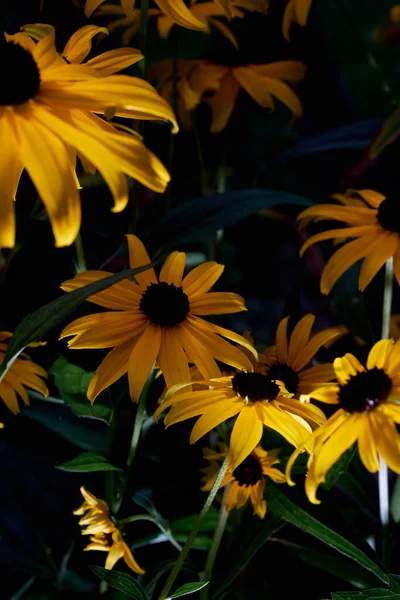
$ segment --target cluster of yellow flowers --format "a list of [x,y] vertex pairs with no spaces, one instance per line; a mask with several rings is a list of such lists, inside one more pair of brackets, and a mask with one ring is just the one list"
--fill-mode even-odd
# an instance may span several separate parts
[[[317,491],[333,464],[357,441],[361,460],[372,474],[380,469],[379,456],[396,472],[400,474],[400,442],[395,425],[400,422],[400,340],[382,339],[371,348],[365,367],[351,354],[336,358],[332,364],[311,365],[318,350],[347,333],[342,325],[313,333],[315,315],[307,314],[288,332],[289,316],[282,319],[277,329],[275,345],[259,353],[248,338],[203,319],[209,315],[231,314],[246,310],[244,298],[234,293],[210,291],[225,269],[215,261],[204,262],[185,275],[186,253],[174,251],[166,259],[158,275],[152,267],[89,298],[95,304],[109,310],[73,320],[61,333],[71,349],[110,349],[91,379],[87,395],[92,404],[98,395],[127,373],[131,399],[137,403],[154,366],[163,373],[167,390],[153,417],[156,421],[166,410],[165,427],[198,416],[189,440],[192,444],[227,421],[230,432],[228,449],[206,451],[209,466],[204,470],[204,490],[209,490],[216,479],[221,459],[228,453],[228,467],[220,487],[230,486],[224,499],[228,511],[249,501],[258,517],[264,518],[267,506],[264,497],[265,476],[278,483],[291,483],[291,466],[301,452],[309,454],[305,490],[310,501],[318,504]],[[136,134],[109,121],[114,116],[135,119],[168,121],[176,133],[178,124],[171,106],[174,89],[178,91],[177,110],[182,125],[190,127],[191,111],[204,100],[212,107],[211,132],[219,132],[227,125],[240,89],[244,90],[261,106],[273,110],[275,97],[287,106],[295,117],[303,115],[300,101],[290,85],[304,78],[305,66],[297,61],[230,67],[201,60],[157,63],[148,74],[157,81],[158,91],[143,79],[116,73],[144,58],[138,50],[124,47],[87,59],[94,37],[108,32],[105,28],[88,24],[73,35],[61,53],[56,50],[54,27],[36,24],[6,38],[0,49],[4,73],[0,99],[0,133],[7,141],[0,158],[0,248],[12,248],[15,242],[14,202],[22,170],[27,171],[47,209],[57,247],[73,243],[80,228],[79,180],[75,170],[78,157],[87,173],[100,172],[113,195],[115,213],[124,209],[128,201],[127,175],[158,193],[164,191],[170,179],[167,170]],[[321,275],[321,293],[328,294],[344,271],[363,258],[358,287],[363,291],[386,262],[393,257],[395,277],[400,284],[400,231],[397,202],[373,190],[362,189],[332,196],[337,203],[315,205],[303,211],[298,218],[301,227],[323,219],[336,220],[346,225],[311,236],[301,248],[301,255],[316,242],[333,239],[346,242],[329,260]],[[165,38],[174,24],[207,33],[216,26],[234,45],[238,43],[226,25],[214,17],[241,18],[244,10],[266,11],[266,4],[252,0],[223,0],[186,5],[182,0],[156,0],[157,8],[148,14],[157,17],[160,35]],[[132,571],[142,573],[111,516],[108,505],[82,488],[85,503],[75,512],[91,542],[85,549],[107,551],[106,568],[112,568],[121,556]],[[45,371],[23,354],[11,366],[0,383],[0,396],[14,413],[18,412],[17,394],[29,405],[25,386],[46,395]],[[86,0],[85,14],[118,15],[113,27],[128,26],[129,37],[137,30],[140,14],[131,0],[121,0],[121,8],[104,4],[104,0]],[[275,454],[260,447],[266,428],[278,433],[295,448],[284,473],[271,466],[280,462]],[[292,22],[305,27],[312,0],[288,0],[283,19],[283,34],[287,40]],[[152,262],[142,242],[135,234],[127,235],[130,266],[134,268]],[[105,271],[86,271],[61,284],[67,293],[111,275]],[[338,406],[329,419],[311,400]],[[3,359],[9,333],[0,333],[0,363]]]

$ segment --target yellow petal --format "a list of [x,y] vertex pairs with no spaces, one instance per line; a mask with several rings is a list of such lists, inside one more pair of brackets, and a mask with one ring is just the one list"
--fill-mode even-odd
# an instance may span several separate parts
[[211,261],[200,265],[191,270],[183,280],[182,285],[184,292],[188,295],[190,302],[196,296],[208,292],[221,275],[224,269],[224,265],[219,264],[215,262]]
[[109,51],[108,51],[97,56],[87,61],[85,64],[99,72],[103,76],[110,76],[136,63],[144,58],[140,51],[133,48],[121,48]]
[[[228,339],[236,344],[242,346],[257,360],[258,358],[258,354],[252,343],[243,336],[241,336],[232,331],[208,322],[193,315],[188,317],[188,321],[192,324],[196,324],[197,328],[208,333],[215,333]],[[249,359],[244,360],[241,355],[237,355],[240,359],[239,364],[243,365],[237,368],[253,371],[253,366]]]
[[300,446],[309,438],[310,432],[293,417],[273,403],[268,403],[258,403],[257,407],[264,424],[282,435],[287,441],[295,446]]
[[78,30],[71,36],[63,50],[63,56],[67,59],[69,63],[80,63],[84,60],[91,50],[93,37],[101,33],[107,35],[109,33],[106,28],[93,25],[86,25]]
[[374,439],[373,431],[370,425],[370,419],[366,417],[363,427],[360,432],[358,440],[358,449],[360,457],[364,465],[369,472],[374,473],[380,469],[379,459]]
[[180,329],[178,325],[177,327],[167,327],[162,329],[162,333],[160,349],[158,359],[158,364],[161,369],[164,376],[167,388],[175,384],[184,382],[188,382],[191,380],[188,362],[188,358],[184,351],[180,337]]
[[[321,331],[314,335],[313,335],[293,362],[291,367],[296,371],[302,369],[305,365],[309,363],[320,348],[328,342],[338,339],[347,333],[347,329],[342,326],[338,326]],[[320,381],[328,381],[334,378],[334,372],[331,376],[326,376],[328,377]],[[332,369],[332,366],[322,365],[318,365],[324,367]],[[309,377],[314,377],[310,373]],[[311,370],[307,370],[308,373]],[[301,377],[304,374],[300,374]]]
[[152,368],[158,356],[161,342],[161,327],[151,324],[146,327],[144,332],[137,342],[131,354],[128,365],[129,384],[131,397],[133,401],[138,402],[141,393]]
[[231,30],[223,23],[217,19],[211,18],[209,18],[209,23],[210,23],[220,31],[224,37],[230,41],[237,50],[239,49],[238,43],[236,38]]
[[282,26],[282,33],[285,39],[289,42],[290,28],[292,22],[293,22],[295,15],[294,4],[295,0],[288,0],[285,9],[283,17]]
[[263,75],[273,79],[280,79],[291,82],[297,82],[303,79],[307,70],[307,66],[299,61],[289,60],[284,60],[261,65],[251,65],[252,70],[261,75]]
[[191,362],[193,362],[199,370],[202,376],[206,379],[212,379],[221,375],[219,367],[211,354],[203,344],[201,344],[195,332],[192,332],[191,329],[186,327],[184,323],[180,329],[181,343]]
[[227,399],[223,393],[211,395],[202,395],[190,401],[181,402],[173,406],[164,421],[166,427],[188,419],[202,415],[210,414],[212,418],[221,412],[225,415],[227,410],[230,415],[232,410],[234,415],[240,411],[243,404],[235,399]]
[[[126,236],[128,244],[130,267],[135,268],[151,263],[151,260],[144,245],[138,237],[132,234],[127,234]],[[150,268],[140,273],[136,274],[135,278],[141,286],[146,287],[152,284],[157,284],[158,282],[153,268]]]
[[386,235],[382,235],[378,251],[373,252],[366,256],[361,267],[359,279],[359,288],[362,292],[383,266],[396,252],[399,246],[399,237],[397,233],[393,233],[387,232]]
[[182,281],[183,273],[185,268],[186,256],[184,252],[175,251],[168,256],[160,272],[159,280],[167,282],[168,284],[172,284],[178,287],[182,287]]
[[245,67],[237,67],[233,69],[233,73],[240,85],[253,99],[256,103],[263,107],[273,109],[274,107],[274,103],[269,88],[270,84],[273,80],[260,75],[247,66]]
[[261,439],[263,431],[263,424],[258,415],[256,410],[255,405],[249,404],[242,409],[234,425],[231,436],[230,443],[228,468],[232,471],[239,466],[256,447],[259,443]]
[[223,401],[216,403],[212,410],[208,411],[199,418],[192,431],[190,437],[190,443],[192,444],[223,422],[233,417],[241,411],[244,403],[236,401],[229,400],[227,401]]
[[288,351],[287,332],[287,328],[289,317],[285,317],[285,318],[281,320],[278,326],[276,333],[276,350],[278,362],[284,364],[287,362]]
[[368,357],[366,366],[367,370],[375,368],[382,369],[385,367],[387,360],[390,354],[394,347],[394,343],[392,339],[385,339],[377,342],[370,351]]
[[88,399],[93,403],[97,396],[104,390],[110,386],[128,371],[128,363],[132,348],[132,342],[130,341],[117,346],[107,354],[96,370],[90,382],[87,392]]
[[145,572],[138,564],[134,558],[132,553],[126,543],[124,543],[123,546],[124,551],[124,555],[123,557],[126,564],[132,571],[138,574],[144,574]]
[[85,16],[89,18],[92,14],[105,0],[86,0],[85,5]]
[[0,248],[13,248],[15,243],[15,234],[16,230],[14,208],[14,201],[19,181],[23,168],[23,164],[19,157],[19,151],[16,139],[13,133],[12,126],[7,116],[8,111],[0,108],[0,139],[8,141],[3,146],[0,156],[0,181],[1,191],[0,214]]
[[[143,291],[137,284],[125,279],[111,286],[105,290],[89,297],[88,301],[92,302],[106,308],[114,310],[130,310],[139,309],[139,304]],[[60,287],[64,290],[68,292],[102,279],[109,276],[113,275],[113,273],[104,271],[86,271],[76,275],[74,278],[63,282]]]
[[337,378],[340,384],[346,384],[350,377],[357,375],[358,373],[365,372],[365,369],[355,356],[347,352],[344,357],[337,357],[334,361],[334,367]]
[[212,111],[212,122],[210,130],[213,133],[219,133],[224,129],[228,122],[233,111],[240,87],[238,82],[231,72],[228,72],[220,81],[220,85],[213,97],[209,101]]
[[98,313],[80,318],[74,321],[64,328],[60,335],[60,339],[71,336],[76,336],[67,344],[72,348],[109,348],[133,340],[136,336],[140,335],[148,323],[148,319],[138,311],[134,312],[123,311],[125,312],[110,312]]
[[339,229],[334,229],[311,236],[302,246],[300,250],[300,256],[303,256],[307,249],[316,243],[332,239],[343,239],[362,236],[365,235],[372,235],[376,230],[376,225],[363,225],[356,227],[343,227]]
[[312,0],[295,0],[294,4],[295,10],[296,20],[300,26],[305,27],[307,23],[308,15],[312,5]]
[[294,361],[301,355],[304,347],[309,340],[316,315],[308,314],[301,319],[294,328],[290,338],[289,348],[288,353],[287,364],[293,368]]
[[204,23],[196,18],[182,0],[155,0],[158,7],[177,24],[189,29],[203,31],[206,27]]
[[233,313],[240,312],[246,309],[244,299],[240,296],[238,294],[226,292],[209,292],[204,294],[198,295],[190,301],[190,309],[193,314],[198,315],[211,315]]
[[375,444],[378,452],[390,469],[399,474],[400,472],[400,445],[398,433],[395,424],[384,414],[375,408],[368,416],[369,416],[371,428],[373,432],[373,441]]
[[105,569],[111,570],[114,567],[118,560],[124,556],[124,552],[123,545],[122,543],[114,543],[107,557],[105,565]]
[[329,404],[338,404],[339,386],[329,386],[318,388],[309,392],[309,396],[313,399]]

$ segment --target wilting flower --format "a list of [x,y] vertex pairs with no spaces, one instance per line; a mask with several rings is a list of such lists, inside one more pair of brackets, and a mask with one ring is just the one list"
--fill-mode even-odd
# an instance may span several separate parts
[[[267,453],[261,446],[257,446],[239,466],[231,472],[227,472],[222,480],[220,488],[229,485],[224,501],[227,512],[235,508],[240,508],[250,501],[254,511],[262,520],[266,516],[267,504],[264,498],[265,482],[265,476],[269,477],[276,483],[284,483],[287,479],[282,472],[271,466],[281,461],[274,456]],[[227,453],[204,449],[204,457],[211,463],[203,469],[204,475],[202,479],[205,483],[201,490],[210,491],[221,468],[221,461]]]
[[282,32],[286,40],[289,41],[290,31],[291,25],[293,22],[303,27],[305,27],[307,23],[309,13],[312,4],[312,0],[288,0],[285,10],[282,23]]
[[343,205],[323,204],[315,205],[301,212],[298,218],[301,228],[311,220],[336,220],[346,223],[348,227],[344,226],[314,235],[307,240],[300,250],[301,255],[314,243],[330,239],[347,241],[347,238],[358,238],[347,243],[333,254],[323,270],[320,285],[322,294],[328,294],[342,274],[360,259],[364,259],[360,272],[359,281],[359,289],[363,291],[390,257],[394,258],[394,274],[400,284],[400,227],[398,223],[398,200],[386,197],[376,191],[365,189],[363,190],[350,190],[344,195],[338,193],[332,196]]
[[282,381],[286,389],[297,397],[303,394],[307,394],[335,378],[335,373],[332,364],[324,364],[308,367],[315,355],[321,347],[328,343],[336,340],[348,331],[342,326],[332,327],[310,335],[316,318],[313,314],[307,314],[299,321],[288,339],[287,331],[289,316],[280,321],[276,334],[276,345],[268,348],[259,355],[259,362],[264,366],[265,372],[270,378]]
[[[311,452],[306,480],[306,492],[309,500],[315,504],[319,503],[316,494],[319,484],[324,482],[327,474],[343,453],[357,441],[360,458],[368,470],[373,473],[379,470],[379,455],[393,471],[400,474],[400,442],[395,423],[400,423],[400,341],[380,340],[371,348],[365,368],[352,353],[335,359],[334,368],[338,381],[338,385],[318,388],[310,393],[311,398],[329,404],[338,405],[339,409],[318,429],[314,431],[307,442],[307,447]],[[290,479],[290,472],[294,461],[300,452],[304,450],[304,445],[294,452],[287,465],[288,482],[293,485]]]
[[103,500],[97,498],[82,486],[80,490],[84,499],[83,503],[77,510],[73,511],[74,515],[82,516],[78,523],[82,528],[82,535],[90,535],[90,543],[85,547],[84,551],[95,550],[102,551],[108,553],[105,565],[105,569],[112,569],[119,559],[122,558],[128,567],[136,573],[143,574],[144,572],[135,560],[129,547],[124,541],[121,533],[115,524],[111,519],[108,504]]
[[[189,361],[197,366],[204,377],[217,377],[221,374],[215,359],[240,369],[251,369],[251,362],[243,352],[223,339],[224,337],[256,353],[249,342],[242,336],[199,318],[204,315],[234,313],[246,310],[243,298],[232,292],[208,292],[222,274],[224,266],[214,262],[206,262],[195,268],[183,278],[186,257],[185,253],[175,251],[168,256],[157,278],[152,267],[135,276],[137,283],[128,280],[124,280],[89,298],[92,302],[115,311],[82,317],[68,325],[61,334],[61,338],[74,336],[68,343],[70,348],[114,348],[99,366],[89,385],[88,398],[93,402],[97,395],[127,372],[132,399],[137,401],[156,360],[162,371],[168,386],[190,380]],[[135,235],[127,235],[129,248],[130,266],[134,268],[151,262],[143,243]],[[62,289],[70,291],[109,275],[102,271],[87,271],[62,284]]]
[[[32,361],[26,353],[22,353],[12,362],[0,383],[0,397],[11,411],[15,414],[20,412],[17,396],[20,396],[27,407],[30,403],[28,394],[25,387],[27,387],[40,393],[46,398],[49,393],[48,389],[42,378],[47,378],[47,372],[41,367]],[[3,362],[7,346],[6,340],[10,338],[12,334],[7,332],[0,332],[0,364]],[[41,344],[34,343],[30,346],[36,346]]]
[[[54,42],[54,29],[44,25],[50,32],[36,43],[25,32],[7,36],[0,48],[3,75],[0,96],[0,138],[8,140],[1,151],[0,168],[0,183],[2,190],[0,206],[0,247],[13,247],[15,242],[14,200],[22,170],[26,169],[46,207],[51,221],[57,247],[68,245],[74,241],[80,225],[80,205],[75,166],[77,152],[102,174],[114,198],[114,212],[122,211],[128,201],[128,188],[126,175],[132,176],[155,191],[164,191],[170,177],[162,164],[143,144],[141,140],[120,131],[94,114],[110,111],[116,115],[134,118],[169,120],[175,124],[172,108],[159,96],[151,85],[140,79],[124,75],[103,75],[114,71],[108,59],[80,64],[69,64],[56,50]],[[123,64],[135,62],[138,57],[125,55]],[[117,70],[121,67],[118,59],[115,65]]]
[[238,372],[234,375],[195,383],[206,389],[199,391],[184,391],[184,384],[174,386],[169,391],[164,402],[158,407],[154,415],[155,421],[166,408],[172,407],[164,421],[166,427],[193,417],[199,417],[191,432],[190,443],[194,443],[203,436],[226,420],[237,416],[231,435],[228,468],[233,471],[243,462],[260,442],[264,425],[278,432],[290,443],[297,447],[304,443],[312,429],[325,422],[325,416],[321,410],[309,403],[294,399],[279,380],[273,380],[262,372],[263,365],[257,364],[254,372]]

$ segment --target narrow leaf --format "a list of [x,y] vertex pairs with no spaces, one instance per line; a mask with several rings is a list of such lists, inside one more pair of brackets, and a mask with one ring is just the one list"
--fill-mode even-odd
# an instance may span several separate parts
[[382,582],[388,583],[387,575],[363,552],[344,538],[324,525],[292,502],[281,492],[280,492],[272,482],[267,480],[266,483],[266,492],[270,507],[277,517],[285,520],[316,537],[333,548],[351,558],[359,564],[376,575]]
[[9,340],[7,350],[0,368],[0,381],[11,364],[29,343],[36,341],[42,338],[51,330],[63,322],[86,300],[91,296],[106,289],[112,285],[156,265],[161,259],[149,264],[132,269],[128,269],[114,275],[106,277],[102,279],[67,293],[43,306],[23,319],[16,328],[13,335]]
[[106,471],[122,471],[122,469],[116,467],[109,462],[106,457],[96,453],[90,452],[86,452],[77,457],[76,458],[58,465],[57,468],[61,470],[73,472],[83,472]]
[[177,590],[165,599],[168,600],[191,594],[202,589],[207,585],[208,585],[208,582],[198,582],[194,583],[188,583],[183,585]]
[[371,589],[358,592],[336,592],[332,594],[332,600],[400,600],[400,595],[383,589]]
[[104,568],[94,565],[90,565],[90,567],[95,574],[109,585],[114,588],[129,595],[132,599],[139,600],[146,600],[145,594],[143,588],[131,576],[121,572],[108,570]]

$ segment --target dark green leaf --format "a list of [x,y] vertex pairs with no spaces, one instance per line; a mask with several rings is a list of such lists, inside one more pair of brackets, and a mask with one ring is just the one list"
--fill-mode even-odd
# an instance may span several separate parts
[[381,581],[388,582],[387,575],[363,552],[344,538],[317,520],[292,502],[281,492],[277,488],[271,481],[266,480],[266,492],[270,508],[277,516],[285,520],[316,537],[325,543],[354,560],[359,564],[376,575]]
[[105,451],[105,440],[104,436],[80,424],[72,423],[64,418],[63,413],[66,409],[62,406],[43,404],[39,406],[32,406],[28,408],[24,408],[20,411],[24,416],[35,420],[41,423],[49,429],[55,432],[84,450],[103,452]]
[[2,363],[0,366],[0,375],[2,378],[12,362],[29,343],[36,341],[42,338],[52,329],[62,323],[86,300],[92,295],[102,291],[114,284],[122,280],[132,276],[158,264],[159,260],[152,263],[132,269],[128,269],[114,275],[106,277],[102,279],[67,293],[43,306],[23,319],[16,328],[13,335],[9,341],[7,349]]
[[325,489],[329,490],[336,482],[343,473],[347,472],[348,467],[352,460],[356,452],[356,445],[353,445],[353,447],[349,448],[340,458],[329,471],[327,475],[326,480],[321,486]]
[[58,469],[66,471],[77,472],[111,471],[122,471],[122,469],[116,467],[109,462],[107,458],[99,454],[91,452],[87,452],[71,460],[63,463],[57,466]]
[[332,594],[332,600],[400,600],[400,595],[383,589],[371,589],[358,592],[336,592]]
[[111,408],[102,402],[102,398],[98,398],[94,404],[91,404],[86,395],[89,384],[94,372],[87,372],[82,368],[69,362],[65,357],[59,357],[50,368],[49,373],[54,375],[54,382],[65,404],[69,406],[76,415],[102,419],[108,422],[111,414]]
[[388,575],[389,585],[389,590],[393,592],[400,592],[400,576],[398,575],[390,574]]
[[215,594],[218,595],[229,585],[271,535],[281,528],[284,523],[281,519],[274,515],[267,513],[265,519],[261,521],[254,519],[251,526],[248,522],[245,527],[238,529],[232,545],[233,551],[229,558],[229,567],[227,572],[218,573],[219,577]]
[[149,233],[149,238],[160,246],[160,239],[169,247],[172,239],[174,247],[188,242],[201,241],[214,236],[216,231],[235,224],[262,208],[289,205],[309,206],[315,203],[312,200],[282,191],[277,190],[255,189],[235,190],[224,193],[193,199],[182,204],[171,211],[152,228]]
[[198,582],[194,583],[188,583],[183,585],[177,590],[165,599],[169,600],[183,596],[188,595],[200,590],[205,587],[209,583],[207,582]]
[[[180,533],[190,533],[198,516],[199,515],[195,514],[172,521],[170,525],[173,532]],[[217,523],[218,517],[218,511],[215,507],[211,507],[200,526],[199,531],[205,533],[214,532]]]
[[158,516],[158,512],[153,503],[151,499],[153,491],[148,488],[142,488],[137,490],[132,497],[133,501],[140,506],[150,514],[154,516]]
[[143,588],[131,576],[121,572],[108,570],[104,568],[94,565],[90,565],[90,567],[95,574],[109,585],[114,588],[129,595],[132,598],[136,600],[146,600],[145,594]]

